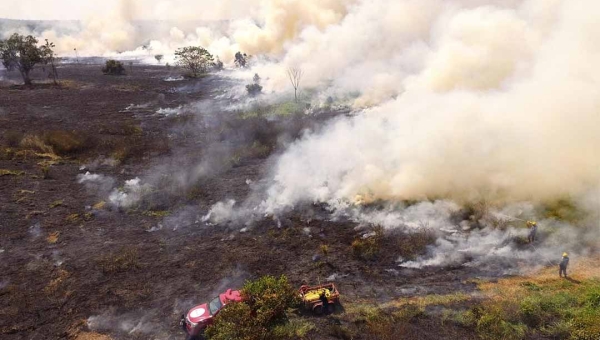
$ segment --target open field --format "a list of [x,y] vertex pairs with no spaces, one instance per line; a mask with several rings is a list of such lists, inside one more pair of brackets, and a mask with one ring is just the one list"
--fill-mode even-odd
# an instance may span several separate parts
[[[559,280],[553,267],[527,277],[502,278],[491,272],[464,266],[411,269],[396,266],[398,255],[407,258],[421,254],[434,239],[425,235],[386,235],[365,240],[357,222],[331,219],[326,208],[316,205],[291,212],[277,220],[266,216],[245,233],[244,225],[214,225],[202,220],[213,204],[228,199],[243,200],[269,169],[274,156],[305,129],[317,130],[322,123],[346,112],[323,112],[313,115],[282,114],[268,119],[259,113],[219,112],[221,97],[235,82],[224,73],[193,80],[164,81],[179,74],[162,66],[134,65],[124,77],[103,76],[97,64],[63,64],[59,69],[61,86],[38,83],[29,89],[12,83],[19,75],[0,72],[9,79],[0,83],[0,312],[0,338],[5,339],[170,339],[185,338],[177,323],[187,309],[229,287],[240,287],[244,280],[265,275],[287,275],[294,285],[335,279],[341,291],[344,311],[321,318],[303,315],[293,316],[299,328],[297,339],[475,339],[482,336],[480,320],[464,313],[497,300],[508,294],[517,296],[533,284],[553,294],[567,286],[580,287],[582,299],[598,290],[598,262],[575,264],[571,281]],[[111,193],[125,192],[124,183],[137,177],[151,180],[150,192],[135,204],[116,206],[108,201]],[[552,340],[558,337],[535,322],[524,327],[516,320],[509,336]],[[104,176],[100,182],[82,180],[88,172]],[[192,173],[179,170],[192,168],[203,163],[203,169]],[[544,320],[547,329],[559,316],[551,316]]]

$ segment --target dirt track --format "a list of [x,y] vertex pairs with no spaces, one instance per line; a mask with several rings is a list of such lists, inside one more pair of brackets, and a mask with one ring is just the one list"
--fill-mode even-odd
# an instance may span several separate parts
[[[224,288],[241,285],[245,279],[267,274],[285,274],[296,284],[321,281],[334,274],[346,301],[383,302],[396,297],[472,290],[474,286],[465,280],[477,274],[466,269],[413,271],[406,269],[394,272],[397,255],[392,252],[379,256],[376,261],[362,261],[352,255],[351,243],[360,233],[352,222],[336,222],[306,217],[323,215],[323,211],[316,207],[286,217],[280,229],[273,219],[262,220],[251,232],[240,233],[241,226],[222,227],[196,223],[189,226],[168,223],[161,211],[177,214],[184,210],[201,217],[214,203],[227,198],[243,199],[250,190],[245,180],[257,181],[268,167],[268,157],[247,153],[232,166],[222,166],[197,181],[197,190],[190,195],[165,194],[143,208],[130,210],[88,208],[107,198],[77,182],[77,176],[89,170],[115,178],[118,185],[137,176],[142,178],[162,164],[173,164],[175,168],[192,164],[210,156],[217,145],[228,145],[222,154],[230,156],[241,144],[248,145],[264,137],[261,129],[250,130],[223,119],[215,124],[194,125],[194,118],[166,117],[154,113],[160,108],[171,108],[201,100],[211,100],[215,89],[228,84],[217,76],[202,79],[167,82],[162,79],[177,74],[163,67],[136,65],[130,75],[120,77],[102,76],[99,65],[64,65],[59,70],[63,86],[39,85],[27,89],[4,82],[0,88],[0,129],[2,148],[10,146],[9,135],[45,134],[49,131],[73,131],[90,139],[90,146],[63,157],[49,167],[49,178],[44,179],[40,156],[5,157],[0,160],[0,168],[18,172],[0,177],[0,338],[5,339],[50,339],[73,338],[93,325],[93,330],[116,339],[140,338],[175,339],[184,337],[178,326],[179,316],[188,308],[211,297]],[[408,338],[469,338],[469,332],[449,326],[443,327],[436,319],[424,318],[406,333]],[[285,122],[274,123],[275,134],[288,133],[287,139],[297,135],[298,126],[315,128],[327,119],[327,115],[312,120],[306,117],[289,129]],[[88,165],[118,150],[123,143],[129,147],[127,156],[118,164]],[[313,339],[335,339],[325,332],[316,332]],[[328,255],[321,254],[321,244],[329,245]],[[320,319],[314,321],[323,327],[331,320]],[[124,110],[131,105],[146,105],[141,108]],[[162,223],[165,228],[149,232]]]

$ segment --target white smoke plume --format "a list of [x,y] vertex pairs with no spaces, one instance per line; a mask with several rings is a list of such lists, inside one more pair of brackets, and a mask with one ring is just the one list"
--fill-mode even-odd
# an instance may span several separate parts
[[123,187],[115,189],[110,194],[108,199],[110,203],[117,207],[128,208],[133,206],[139,202],[145,194],[149,192],[152,189],[149,185],[141,183],[140,178],[136,178],[129,180],[125,181]]
[[[436,34],[420,70],[397,84],[398,97],[382,105],[359,113],[355,117],[337,119],[321,133],[309,135],[289,148],[275,167],[272,184],[263,205],[264,211],[273,212],[305,202],[334,202],[340,200],[401,200],[445,197],[460,201],[484,199],[495,201],[551,200],[558,197],[581,196],[598,189],[600,178],[600,113],[600,69],[596,61],[600,55],[600,25],[593,14],[600,5],[584,1],[556,2],[554,7],[538,1],[526,1],[516,10],[487,6],[460,10],[455,7],[440,14],[428,30]],[[373,90],[383,90],[382,86],[373,86]],[[363,83],[367,78],[353,77]],[[540,18],[548,13],[555,15]]]

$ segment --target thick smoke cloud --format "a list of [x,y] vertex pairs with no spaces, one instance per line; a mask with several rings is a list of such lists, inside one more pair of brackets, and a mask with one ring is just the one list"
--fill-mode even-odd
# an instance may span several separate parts
[[[305,27],[322,29],[341,20],[352,0],[293,0],[252,0],[202,1],[180,0],[175,1],[145,0],[110,0],[101,4],[80,5],[73,7],[68,0],[59,1],[50,8],[43,1],[27,0],[31,8],[41,4],[47,11],[37,14],[36,19],[45,18],[57,19],[57,12],[69,13],[73,10],[72,18],[79,20],[78,29],[73,30],[73,22],[56,22],[49,28],[31,32],[29,26],[18,27],[3,33],[9,34],[15,31],[22,33],[32,33],[42,38],[47,38],[56,43],[58,54],[72,55],[75,48],[82,56],[113,55],[118,52],[128,56],[144,56],[152,59],[152,54],[163,53],[170,60],[175,49],[183,46],[200,45],[206,48],[226,62],[232,62],[234,54],[239,50],[255,55],[260,54],[280,56],[287,44],[294,40]],[[6,9],[1,13],[10,18],[32,18],[30,7],[19,6]]]
[[[204,46],[227,63],[238,50],[268,58],[255,60],[253,71],[261,74],[266,92],[290,89],[284,69],[294,65],[304,70],[302,88],[315,88],[322,96],[345,100],[359,110],[353,117],[338,118],[320,132],[307,135],[289,148],[277,161],[267,185],[253,196],[250,209],[258,214],[277,213],[305,203],[323,202],[333,206],[341,204],[445,198],[457,202],[484,200],[501,204],[524,201],[536,202],[566,197],[598,197],[600,174],[600,25],[596,13],[600,13],[600,2],[589,0],[378,0],[285,1],[281,0],[223,1],[216,4],[200,1],[108,1],[103,10],[82,10],[79,28],[51,27],[35,34],[55,41],[62,54],[77,48],[84,55],[104,55],[127,51],[125,55],[171,54],[178,47],[194,44]],[[213,217],[235,210],[229,202],[215,207]],[[146,18],[166,20],[153,27],[138,23]]]
[[[598,66],[600,27],[595,16],[600,7],[595,1],[526,0],[522,1],[465,0],[297,1],[268,0],[245,2],[231,0],[217,4],[179,0],[169,5],[162,1],[122,0],[80,9],[81,29],[78,33],[61,36],[55,29],[44,30],[40,36],[54,38],[60,48],[94,55],[119,51],[141,52],[140,40],[153,52],[171,51],[179,46],[199,43],[229,62],[235,50],[272,57],[275,62],[255,63],[269,90],[286,89],[285,67],[293,64],[304,70],[303,87],[313,87],[336,97],[351,97],[354,107],[371,107],[352,118],[335,120],[323,133],[310,135],[290,148],[279,160],[263,208],[269,212],[301,202],[347,200],[450,198],[458,200],[484,199],[501,200],[545,200],[567,195],[581,195],[598,186],[600,70]],[[143,19],[169,19],[168,29],[152,30],[136,22]],[[199,13],[192,25],[188,13]],[[204,26],[199,21],[213,22]]]
[[[569,196],[580,196],[597,189],[599,181],[600,128],[600,69],[596,61],[600,55],[600,26],[592,13],[600,5],[583,1],[556,2],[552,18],[539,18],[549,5],[530,0],[514,11],[490,6],[459,10],[453,8],[439,15],[430,31],[440,33],[429,47],[421,70],[397,83],[398,97],[374,108],[334,122],[322,133],[310,135],[289,148],[277,164],[264,208],[270,212],[302,202],[334,202],[338,200],[374,199],[395,200],[444,197],[459,200],[485,199],[495,201],[546,200]],[[373,91],[380,91],[385,87],[374,87]],[[520,13],[525,10],[530,18]]]

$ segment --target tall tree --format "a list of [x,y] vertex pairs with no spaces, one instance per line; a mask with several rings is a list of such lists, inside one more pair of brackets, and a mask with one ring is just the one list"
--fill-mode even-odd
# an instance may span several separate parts
[[189,71],[190,76],[197,77],[201,74],[207,71],[208,67],[212,64],[213,60],[213,56],[205,49],[201,47],[195,47],[191,46],[189,47],[185,47],[178,49],[175,53],[176,58],[178,65]]
[[52,48],[55,46],[49,42],[47,46],[37,47],[38,40],[31,35],[25,36],[15,33],[7,39],[0,42],[0,58],[4,66],[9,70],[17,69],[20,73],[24,81],[25,85],[31,85],[30,73],[36,64],[47,62],[48,58],[48,53],[52,53],[52,58],[53,56]]
[[241,68],[245,68],[247,65],[247,58],[248,58],[247,54],[243,53],[243,55],[239,50],[235,55],[235,63],[237,67]]

